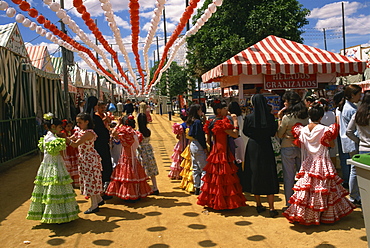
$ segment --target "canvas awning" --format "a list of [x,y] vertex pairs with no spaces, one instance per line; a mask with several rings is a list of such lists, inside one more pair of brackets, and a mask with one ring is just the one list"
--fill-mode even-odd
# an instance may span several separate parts
[[47,46],[26,46],[27,51],[29,55],[30,61],[34,67],[35,67],[43,71],[45,71],[51,73],[55,73],[53,66]]
[[213,81],[220,81],[222,77],[237,76],[242,74],[249,75],[257,75],[262,74],[266,75],[287,74],[326,74],[335,73],[339,76],[340,75],[363,73],[366,67],[366,62],[324,50],[270,35],[266,38],[241,52],[202,75],[202,81],[205,83]]

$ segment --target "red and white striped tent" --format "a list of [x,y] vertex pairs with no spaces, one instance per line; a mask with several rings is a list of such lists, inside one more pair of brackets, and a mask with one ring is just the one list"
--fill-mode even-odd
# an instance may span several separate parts
[[317,74],[317,82],[335,82],[335,76],[362,73],[366,67],[366,63],[357,59],[351,58],[335,53],[313,47],[270,35],[266,38],[237,54],[228,60],[202,75],[202,81],[205,83],[215,81],[221,81],[221,87],[225,87],[233,85],[252,84],[260,84],[264,82],[264,75],[289,74]]

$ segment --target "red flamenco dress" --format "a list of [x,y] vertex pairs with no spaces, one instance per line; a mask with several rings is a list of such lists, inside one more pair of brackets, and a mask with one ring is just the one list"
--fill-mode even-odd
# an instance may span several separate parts
[[[66,150],[63,151],[63,157],[65,164],[67,170],[73,181],[72,183],[74,187],[79,187],[79,173],[78,166],[79,168],[78,148],[73,147],[67,144]],[[77,130],[68,131],[64,130],[60,131],[67,137],[69,137],[73,135],[76,131]]]
[[[213,139],[214,140],[211,152],[207,159],[207,164],[204,169],[206,172],[202,179],[205,182],[201,188],[201,194],[199,195],[197,204],[209,207],[216,210],[235,209],[246,205],[246,199],[242,192],[242,188],[237,175],[238,168],[234,163],[234,158],[228,146],[228,136],[224,130],[233,129],[233,125],[231,125],[229,120],[225,117],[224,119],[215,121],[213,127],[211,127],[211,131]],[[209,134],[209,128],[210,122],[207,122],[204,127],[205,132]]]
[[126,126],[122,126],[117,129],[118,133],[118,137],[122,145],[122,150],[120,158],[111,176],[111,180],[106,192],[107,195],[116,196],[125,200],[136,200],[140,198],[144,198],[152,193],[152,189],[147,182],[148,178],[143,167],[137,157],[136,149],[138,148],[140,140],[142,140],[142,134],[135,131],[132,127]]
[[328,147],[330,140],[334,140],[338,134],[339,127],[336,123],[328,127],[320,124],[316,125],[310,132],[308,126],[304,127],[299,123],[292,127],[293,134],[296,139],[295,144],[301,147],[303,160],[300,171],[297,175],[298,180],[293,188],[295,192],[289,200],[290,206],[283,214],[291,223],[297,222],[304,225],[318,225],[321,223],[333,223],[343,217],[351,213],[355,207],[345,196],[349,193],[341,186],[342,179],[338,176],[335,168],[330,158]]

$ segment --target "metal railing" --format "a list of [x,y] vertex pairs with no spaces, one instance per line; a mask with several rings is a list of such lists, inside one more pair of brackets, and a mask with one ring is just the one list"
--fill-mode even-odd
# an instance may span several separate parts
[[0,120],[0,165],[4,163],[20,157],[24,155],[28,154],[37,150],[38,138],[39,137],[38,130],[38,126],[35,117],[31,117],[29,118],[24,118],[8,120]]

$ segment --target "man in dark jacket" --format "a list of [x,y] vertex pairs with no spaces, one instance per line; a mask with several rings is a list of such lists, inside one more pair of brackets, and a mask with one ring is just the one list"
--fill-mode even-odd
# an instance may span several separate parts
[[133,113],[134,111],[134,107],[131,101],[132,100],[127,99],[126,103],[124,107],[123,112],[126,112],[126,115],[129,115]]

